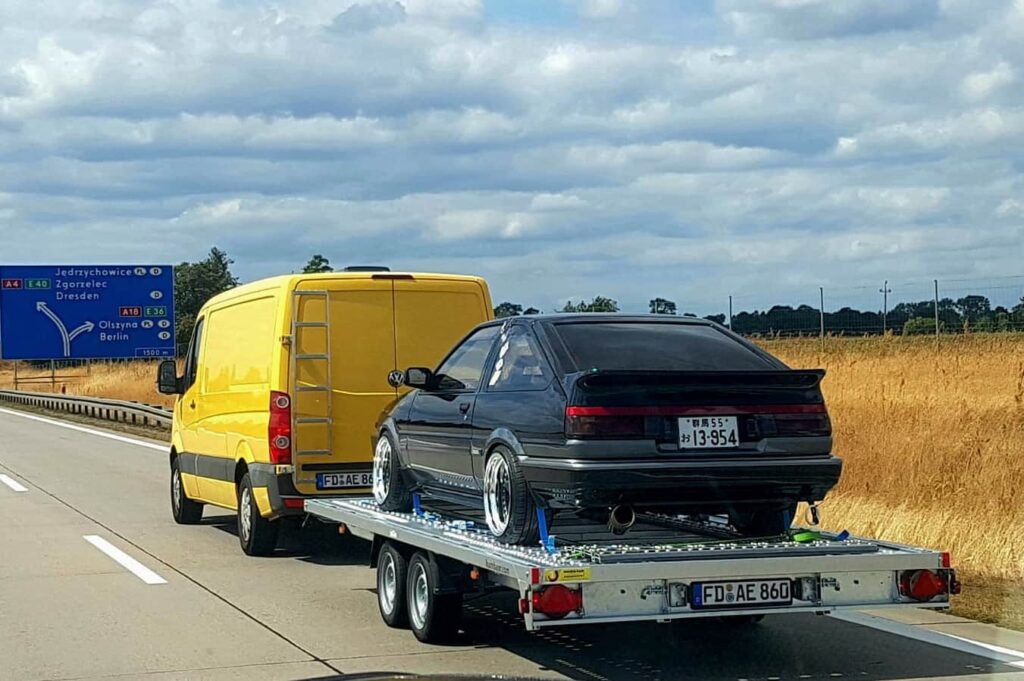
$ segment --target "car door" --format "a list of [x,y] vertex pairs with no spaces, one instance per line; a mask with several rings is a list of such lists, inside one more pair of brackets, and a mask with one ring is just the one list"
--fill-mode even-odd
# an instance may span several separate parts
[[432,482],[455,488],[477,488],[473,475],[471,456],[473,406],[481,383],[484,367],[491,353],[498,330],[498,326],[488,326],[477,330],[456,347],[441,364],[435,373],[435,384],[430,390],[419,390],[413,401],[406,430],[408,463]]
[[[194,476],[198,475],[197,468],[197,455],[201,454],[198,439],[199,404],[198,399],[199,388],[197,380],[205,317],[200,317],[196,322],[187,353],[183,378],[183,392],[176,405],[179,410],[180,429],[183,451],[180,461],[182,473]],[[185,491],[194,494],[202,494],[201,489]]]

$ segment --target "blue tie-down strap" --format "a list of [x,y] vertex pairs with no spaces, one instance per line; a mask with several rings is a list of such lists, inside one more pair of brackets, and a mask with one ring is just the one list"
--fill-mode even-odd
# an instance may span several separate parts
[[421,498],[419,494],[415,493],[412,496],[412,501],[414,514],[419,517],[424,517],[424,511],[421,504]]
[[543,508],[539,507],[536,510],[541,544],[548,554],[553,554],[556,552],[555,543],[555,536],[549,534],[546,515]]
[[845,529],[835,536],[834,541],[844,541],[850,537],[849,531]]

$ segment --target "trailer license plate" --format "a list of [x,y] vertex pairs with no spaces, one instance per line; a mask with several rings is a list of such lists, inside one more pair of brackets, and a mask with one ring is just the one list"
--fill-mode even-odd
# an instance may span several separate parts
[[682,417],[678,419],[679,431],[679,447],[683,449],[732,448],[739,445],[737,420],[736,416],[702,416],[698,417]]
[[691,585],[691,604],[694,609],[715,608],[732,608],[788,605],[792,603],[791,582],[787,579],[775,579],[771,580],[761,580],[695,583]]
[[364,487],[372,487],[371,471],[364,472],[328,473],[318,473],[316,479],[316,487],[321,490],[330,489]]

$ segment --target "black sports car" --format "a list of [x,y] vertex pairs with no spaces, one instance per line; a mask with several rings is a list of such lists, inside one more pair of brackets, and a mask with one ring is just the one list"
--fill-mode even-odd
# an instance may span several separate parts
[[626,531],[640,509],[683,514],[728,514],[735,529],[752,536],[778,534],[788,527],[798,501],[820,501],[839,479],[842,461],[831,454],[831,426],[820,388],[823,370],[792,370],[758,347],[713,322],[687,317],[582,314],[527,316],[485,323],[472,330],[435,369],[409,368],[402,378],[412,389],[383,416],[373,467],[373,492],[378,503],[387,510],[409,510],[413,492],[483,510],[491,532],[506,543],[533,543],[538,537],[538,508],[549,517],[562,508],[606,519],[612,531]]

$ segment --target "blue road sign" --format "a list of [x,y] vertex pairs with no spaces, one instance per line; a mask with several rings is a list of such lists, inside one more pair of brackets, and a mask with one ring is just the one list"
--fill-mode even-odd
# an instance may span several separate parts
[[0,266],[0,358],[41,360],[58,359],[166,357],[174,357],[175,335],[172,267],[167,265],[64,265],[58,266]]

